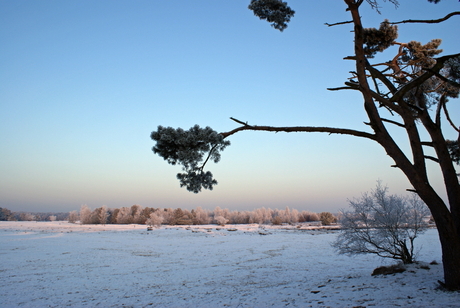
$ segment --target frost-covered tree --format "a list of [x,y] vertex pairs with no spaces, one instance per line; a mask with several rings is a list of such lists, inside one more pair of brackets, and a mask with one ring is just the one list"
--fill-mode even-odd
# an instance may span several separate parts
[[295,223],[299,222],[299,218],[300,214],[298,210],[294,209],[292,209],[290,213],[290,223]]
[[214,219],[216,223],[217,224],[223,226],[229,221],[228,219],[222,216],[216,216]]
[[30,214],[32,213],[20,213],[19,216],[19,220],[22,221],[38,221],[38,215]]
[[118,222],[118,216],[120,209],[117,208],[113,210],[109,218],[109,223],[112,224],[117,224]]
[[133,223],[133,219],[132,212],[130,207],[123,207],[119,209],[116,220],[117,224],[129,224]]
[[171,208],[165,208],[161,214],[164,220],[163,221],[164,224],[170,225],[174,225],[175,223],[174,210]]
[[209,224],[211,220],[210,219],[209,212],[205,210],[201,207],[197,207],[194,211],[193,209],[193,218],[194,222],[192,223],[199,225],[205,224]]
[[223,210],[225,209],[223,209],[218,206],[216,206],[213,211],[212,215],[215,221],[215,217],[216,217],[220,216],[225,217],[226,212]]
[[189,225],[193,224],[192,218],[191,217],[191,213],[187,210],[183,210],[180,208],[178,208],[173,211],[172,216],[169,221],[170,226],[171,225]]
[[86,205],[82,205],[80,209],[80,223],[83,224],[90,224],[91,222],[91,213],[92,213],[90,208]]
[[427,229],[428,225],[426,219],[429,215],[429,210],[423,202],[415,193],[410,198],[388,194],[388,188],[383,186],[378,182],[376,188],[369,193],[365,193],[360,198],[349,201],[352,211],[343,211],[341,219],[342,230],[333,245],[339,253],[351,255],[360,254],[374,254],[382,257],[400,260],[405,264],[413,263],[415,257],[414,240]]
[[163,218],[160,213],[160,211],[156,211],[156,212],[151,213],[149,217],[146,222],[146,224],[153,227],[154,226],[156,227],[161,226],[162,223],[164,219]]
[[[329,89],[359,91],[366,115],[365,123],[368,128],[361,130],[331,127],[299,126],[278,127],[254,125],[232,118],[239,126],[228,132],[218,133],[210,128],[202,129],[197,125],[188,130],[160,127],[150,135],[157,145],[152,150],[172,164],[182,164],[184,173],[177,174],[181,185],[196,193],[203,188],[212,189],[217,182],[209,171],[203,171],[208,159],[219,161],[221,151],[230,143],[225,139],[236,133],[244,131],[291,132],[317,132],[348,135],[366,139],[379,144],[394,161],[394,167],[399,169],[411,183],[412,188],[428,206],[436,223],[442,248],[445,286],[449,289],[460,290],[460,183],[454,164],[460,162],[459,155],[460,131],[459,126],[448,112],[448,99],[457,98],[460,90],[460,53],[440,56],[439,39],[423,44],[415,41],[397,42],[397,24],[432,24],[447,21],[460,15],[460,12],[453,12],[441,18],[421,20],[406,20],[395,22],[384,20],[379,28],[364,28],[360,7],[366,3],[376,10],[380,10],[378,0],[341,0],[345,10],[352,20],[329,25],[351,26],[354,37],[352,43],[354,54],[340,54],[345,48],[337,48],[338,56],[354,62],[355,67],[345,85]],[[251,0],[249,8],[260,18],[269,21],[275,29],[284,30],[295,13],[286,2],[279,0]],[[438,191],[430,184],[427,168],[427,161],[437,163],[444,180],[443,193],[447,192],[447,200],[443,199]],[[409,141],[407,151],[405,142],[400,144],[393,138],[396,130],[400,134],[405,134]],[[388,60],[381,63],[371,61],[377,53],[385,53]],[[388,46],[399,46],[395,53]],[[442,119],[447,119],[448,127],[442,124]],[[388,0],[397,6],[398,0]],[[447,134],[454,135],[453,139],[446,138]],[[428,0],[435,3],[439,0]]]
[[99,213],[98,218],[100,224],[106,224],[109,216],[109,212],[107,206],[103,205],[100,209]]
[[149,218],[151,213],[153,213],[157,210],[154,208],[146,207],[142,209],[140,221],[139,223],[142,224],[146,223],[146,222]]
[[143,217],[142,212],[142,206],[138,205],[132,205],[131,208],[131,217],[132,215],[131,223],[138,224],[144,224],[145,222],[145,217]]
[[233,211],[230,218],[231,219],[231,223],[236,224],[248,224],[249,222],[249,218],[250,216],[249,211]]

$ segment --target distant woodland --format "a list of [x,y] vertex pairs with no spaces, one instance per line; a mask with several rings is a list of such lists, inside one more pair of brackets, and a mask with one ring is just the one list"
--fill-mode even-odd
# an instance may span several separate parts
[[104,206],[91,210],[88,206],[82,205],[79,211],[72,211],[69,213],[37,213],[13,212],[5,208],[0,208],[0,221],[68,221],[72,223],[91,224],[144,224],[152,226],[167,225],[192,225],[215,224],[221,225],[228,224],[274,224],[274,225],[299,223],[306,222],[320,222],[325,225],[331,224],[337,222],[336,216],[329,212],[315,213],[308,211],[300,211],[287,207],[284,209],[259,208],[251,211],[232,211],[218,207],[213,210],[209,210],[199,207],[191,210],[178,208],[174,209],[170,208],[159,208],[143,207],[139,205],[112,209]]

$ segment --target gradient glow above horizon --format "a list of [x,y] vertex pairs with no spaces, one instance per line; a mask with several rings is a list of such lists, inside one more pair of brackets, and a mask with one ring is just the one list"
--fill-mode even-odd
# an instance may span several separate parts
[[[194,208],[198,206],[209,209],[216,207],[243,210],[263,207],[334,212],[347,206],[347,200],[373,188],[379,178],[394,193],[403,193],[410,185],[381,147],[371,141],[351,137],[320,134],[241,132],[230,138],[232,145],[223,152],[221,162],[207,165],[219,183],[214,190],[193,194],[180,187],[176,177],[180,167],[169,165],[150,150],[154,144],[149,135],[158,125],[187,128],[194,125],[209,126],[218,131],[228,131],[238,126],[229,116],[256,125],[290,126],[299,125],[340,127],[367,130],[360,93],[330,92],[325,88],[341,86],[353,68],[353,63],[342,59],[353,52],[351,25],[328,27],[323,24],[350,20],[342,0],[307,1],[287,1],[296,12],[287,29],[281,33],[257,18],[247,8],[249,0],[158,1],[57,1],[5,0],[0,2],[0,206],[15,211],[77,211],[83,203],[94,209],[103,205],[113,208],[138,204],[151,207]],[[381,16],[363,3],[362,15],[365,27],[378,27],[385,17],[391,20],[439,18],[460,9],[459,1],[442,0],[438,5],[418,0],[416,9],[407,1],[401,0],[398,10],[390,3],[381,1]],[[434,38],[443,38],[444,55],[459,52],[460,18],[454,17],[440,25],[399,25],[399,41],[417,40],[425,43]],[[451,114],[455,121],[460,122],[459,100],[452,100]],[[432,184],[442,189],[442,180],[432,163]],[[445,135],[451,139],[457,138],[453,130],[447,129]]]

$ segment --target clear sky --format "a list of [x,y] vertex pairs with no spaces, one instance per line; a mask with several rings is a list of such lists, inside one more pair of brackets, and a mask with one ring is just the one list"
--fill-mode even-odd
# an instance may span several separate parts
[[[342,0],[307,1],[303,0],[288,1],[297,14],[283,33],[255,17],[247,7],[249,0],[133,0],[85,0],[71,1],[49,0],[1,0],[0,7],[0,206],[15,211],[77,211],[83,203],[94,209],[103,205],[114,208],[139,204],[145,207],[222,208],[249,210],[260,207],[283,208],[287,206],[301,210],[334,211],[347,206],[347,200],[373,188],[379,178],[394,193],[403,193],[410,185],[400,171],[389,166],[394,163],[376,143],[352,137],[312,133],[292,133],[240,132],[230,138],[232,145],[223,152],[221,162],[207,166],[219,183],[214,190],[193,194],[180,187],[176,177],[181,167],[169,165],[150,150],[155,145],[149,135],[158,125],[187,128],[197,124],[223,132],[238,127],[229,116],[256,125],[291,126],[297,125],[342,127],[366,130],[362,101],[359,92],[329,92],[325,88],[342,86],[354,64],[341,59],[353,52],[351,25],[328,27],[323,24],[350,20]],[[381,1],[381,16],[363,3],[362,15],[366,27],[378,27],[385,17],[391,20],[440,18],[452,11],[460,10],[459,1],[445,0],[436,5],[420,0],[402,0],[398,9],[388,2]],[[460,17],[455,17],[440,25],[400,25],[399,42],[417,40],[425,43],[434,38],[442,38],[445,54],[459,52]],[[450,102],[453,119],[460,122],[459,100]],[[432,184],[442,188],[442,181],[433,162]],[[450,128],[445,136],[452,139],[457,137]],[[393,54],[388,53],[383,59],[388,60]]]

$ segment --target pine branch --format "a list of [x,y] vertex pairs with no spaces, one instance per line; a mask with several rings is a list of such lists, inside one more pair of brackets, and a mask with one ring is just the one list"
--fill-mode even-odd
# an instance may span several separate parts
[[437,58],[433,58],[437,61],[435,65],[429,69],[424,69],[426,72],[407,83],[401,88],[396,92],[390,100],[394,102],[398,102],[406,93],[412,89],[421,85],[427,80],[437,73],[444,67],[444,63],[450,59],[456,57],[460,56],[460,53],[458,54],[449,55]]
[[444,21],[455,15],[460,15],[460,11],[456,11],[449,14],[442,18],[433,20],[414,20],[408,19],[410,20],[405,20],[397,22],[390,22],[390,24],[394,24],[409,23],[439,23]]

